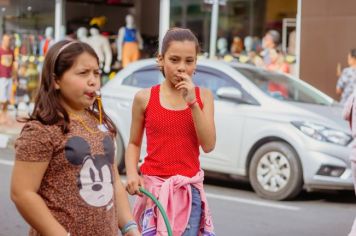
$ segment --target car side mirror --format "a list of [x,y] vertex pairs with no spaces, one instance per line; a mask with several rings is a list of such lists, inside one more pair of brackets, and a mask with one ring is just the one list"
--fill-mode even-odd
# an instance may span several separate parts
[[217,96],[220,98],[224,99],[231,100],[241,103],[245,103],[247,102],[243,100],[243,98],[241,90],[238,89],[233,87],[222,87],[217,90]]

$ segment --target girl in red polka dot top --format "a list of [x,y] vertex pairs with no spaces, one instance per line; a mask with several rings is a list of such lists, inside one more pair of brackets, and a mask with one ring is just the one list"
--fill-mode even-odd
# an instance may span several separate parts
[[[127,175],[127,190],[131,195],[138,194],[134,212],[135,217],[140,220],[140,227],[143,235],[166,235],[160,224],[160,215],[154,206],[150,209],[147,199],[139,192],[139,187],[144,187],[158,197],[163,203],[167,200],[166,209],[170,217],[174,235],[215,235],[211,232],[212,226],[211,219],[202,185],[204,176],[203,172],[200,168],[199,157],[199,146],[206,153],[210,152],[215,148],[216,137],[214,121],[214,114],[213,95],[208,89],[196,87],[193,82],[192,78],[195,72],[199,45],[197,38],[189,29],[171,28],[163,38],[161,52],[158,56],[158,65],[165,78],[162,84],[140,91],[136,94],[133,102],[131,131],[129,143],[126,151],[125,160]],[[140,168],[141,175],[137,172],[137,168],[144,129],[146,131],[147,145],[147,155],[143,164]]]

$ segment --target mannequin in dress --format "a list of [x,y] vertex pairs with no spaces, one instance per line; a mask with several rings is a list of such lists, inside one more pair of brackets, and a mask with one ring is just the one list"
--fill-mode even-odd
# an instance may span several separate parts
[[143,47],[143,41],[141,36],[138,30],[135,28],[134,19],[132,15],[127,15],[125,19],[126,21],[126,26],[119,29],[118,36],[117,44],[118,52],[118,56],[117,60],[122,62],[122,67],[125,67],[131,62],[138,60],[140,56],[140,54],[139,50],[144,48]]
[[98,55],[101,69],[106,73],[109,73],[111,68],[112,56],[112,52],[110,46],[109,40],[105,37],[101,35],[99,29],[96,25],[91,25],[89,31],[91,35],[88,39],[88,44],[94,49],[97,54]]
[[45,40],[44,38],[41,42],[40,51],[40,55],[45,56],[48,50],[54,43],[54,39],[53,34],[54,32],[53,27],[49,26],[45,28]]
[[77,39],[82,42],[88,43],[88,32],[87,28],[83,27],[79,27],[77,30]]

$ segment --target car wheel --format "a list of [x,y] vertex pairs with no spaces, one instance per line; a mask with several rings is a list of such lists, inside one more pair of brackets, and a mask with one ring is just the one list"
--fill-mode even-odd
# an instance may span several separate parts
[[116,158],[117,160],[119,173],[122,174],[126,172],[125,168],[124,151],[124,144],[121,136],[118,132],[116,139],[116,149],[117,147]]
[[254,154],[251,161],[249,169],[249,176],[250,182],[253,188],[258,195],[264,198],[275,200],[285,200],[290,199],[298,195],[302,189],[303,180],[302,177],[302,170],[299,158],[294,149],[288,144],[284,142],[269,142],[260,147]]

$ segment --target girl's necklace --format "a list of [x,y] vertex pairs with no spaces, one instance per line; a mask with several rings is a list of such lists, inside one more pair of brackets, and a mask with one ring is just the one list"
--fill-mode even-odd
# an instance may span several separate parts
[[73,113],[69,112],[69,115],[75,119],[73,120],[77,120],[89,133],[95,134],[101,132],[101,130],[97,129],[99,130],[94,130],[87,125],[83,119],[79,116]]
[[95,119],[99,121],[98,129],[99,130],[94,130],[89,127],[84,121],[81,117],[73,113],[69,112],[70,116],[74,117],[74,119],[81,123],[82,126],[89,132],[93,134],[101,132],[106,132],[108,131],[107,127],[103,124],[103,119],[102,114],[103,116],[102,106],[102,102],[100,92],[101,91],[97,91],[96,94],[97,95],[96,98],[98,103],[99,119],[99,120],[95,117]]

